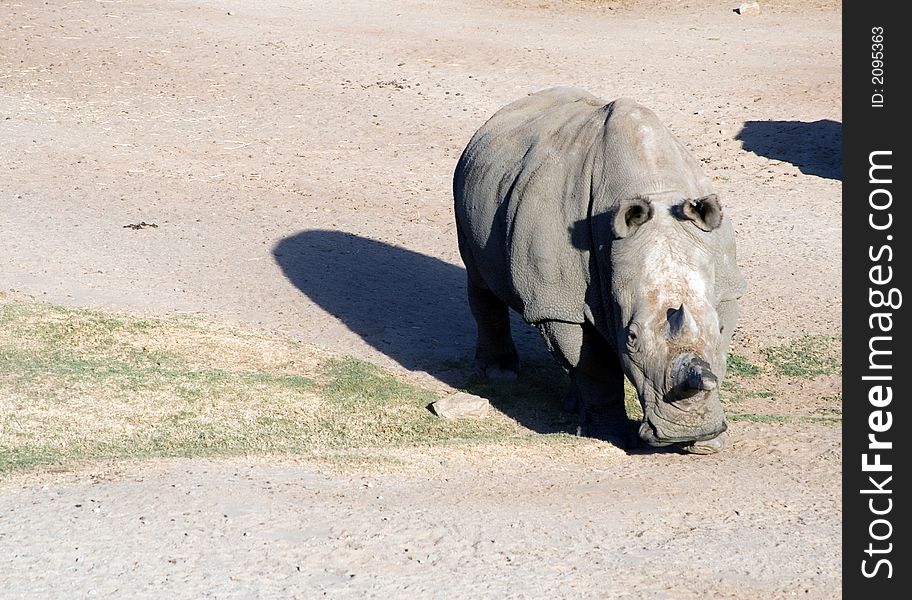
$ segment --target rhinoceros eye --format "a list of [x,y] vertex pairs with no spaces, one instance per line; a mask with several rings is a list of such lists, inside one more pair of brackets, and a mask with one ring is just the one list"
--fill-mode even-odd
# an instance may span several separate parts
[[637,351],[639,347],[639,326],[635,323],[631,323],[628,328],[627,341],[627,345],[628,351],[633,352]]

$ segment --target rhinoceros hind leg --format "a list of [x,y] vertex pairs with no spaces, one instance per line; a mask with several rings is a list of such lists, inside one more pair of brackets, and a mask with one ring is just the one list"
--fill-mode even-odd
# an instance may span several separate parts
[[495,381],[511,381],[517,378],[519,359],[511,333],[508,306],[488,290],[474,283],[470,276],[467,287],[470,308],[477,324],[477,338],[475,360],[476,370],[481,377]]

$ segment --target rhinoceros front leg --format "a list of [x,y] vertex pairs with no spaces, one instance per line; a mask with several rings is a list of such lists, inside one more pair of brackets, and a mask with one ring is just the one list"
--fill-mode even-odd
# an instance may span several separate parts
[[620,362],[614,351],[591,325],[551,321],[539,324],[540,333],[554,356],[568,371],[571,381],[571,388],[565,406],[571,410],[575,407],[580,417],[579,434],[605,440],[621,448],[628,448],[636,445],[636,432],[627,416],[624,404],[624,377]]
[[624,449],[636,446],[636,435],[625,410],[624,399],[623,373],[618,369],[618,373],[612,373],[607,368],[597,377],[593,377],[579,369],[570,369],[570,376],[574,394],[578,402],[577,407],[581,422],[578,434],[604,440]]
[[470,276],[467,284],[469,305],[477,326],[477,338],[475,360],[476,370],[480,376],[492,380],[515,380],[518,372],[519,360],[511,332],[508,306],[488,290],[474,283]]

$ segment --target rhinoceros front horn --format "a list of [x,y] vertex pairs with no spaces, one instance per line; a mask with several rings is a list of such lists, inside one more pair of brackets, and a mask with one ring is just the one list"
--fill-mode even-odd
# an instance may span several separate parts
[[712,371],[710,365],[702,359],[692,354],[687,354],[678,358],[675,369],[673,374],[671,400],[677,400],[689,398],[701,392],[713,390],[718,386],[718,378]]
[[680,342],[685,342],[690,341],[697,337],[699,333],[698,325],[683,302],[678,309],[669,309],[667,313],[668,329],[668,333],[671,339]]

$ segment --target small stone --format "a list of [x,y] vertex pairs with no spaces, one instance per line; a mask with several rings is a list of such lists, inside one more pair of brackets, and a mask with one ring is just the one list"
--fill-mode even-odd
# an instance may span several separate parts
[[431,406],[432,411],[439,417],[447,419],[457,419],[461,418],[476,419],[481,419],[486,417],[491,407],[489,401],[484,398],[463,392],[457,392],[452,394],[434,402]]
[[734,11],[740,15],[755,15],[760,14],[761,10],[759,3],[755,2],[749,2],[747,3],[743,3]]

